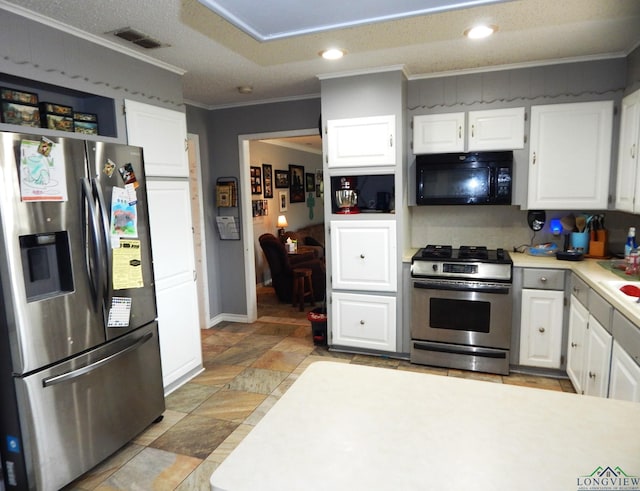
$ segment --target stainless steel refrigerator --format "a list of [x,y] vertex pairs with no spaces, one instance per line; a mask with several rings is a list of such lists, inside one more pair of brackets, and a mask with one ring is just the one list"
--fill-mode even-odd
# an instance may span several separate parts
[[135,437],[163,414],[164,404],[143,157],[141,148],[114,144],[0,132],[0,451],[5,490],[57,490],[84,473]]

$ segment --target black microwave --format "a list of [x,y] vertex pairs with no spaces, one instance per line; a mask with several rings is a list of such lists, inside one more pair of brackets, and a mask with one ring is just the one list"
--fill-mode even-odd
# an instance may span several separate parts
[[499,204],[510,205],[512,200],[512,183],[513,151],[508,151],[495,152],[456,153],[420,155],[416,156],[416,182],[417,186],[416,205]]

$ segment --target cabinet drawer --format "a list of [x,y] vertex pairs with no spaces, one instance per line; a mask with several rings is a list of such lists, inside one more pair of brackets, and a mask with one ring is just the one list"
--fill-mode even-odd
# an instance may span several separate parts
[[625,317],[616,310],[613,311],[613,337],[628,354],[633,358],[636,363],[640,364],[640,329],[637,327]]
[[582,280],[576,275],[572,273],[571,278],[571,292],[586,308],[588,305],[588,298],[590,287]]
[[564,270],[542,269],[524,269],[523,274],[523,288],[528,289],[560,290],[564,290]]
[[589,288],[588,297],[588,308],[591,315],[593,315],[608,332],[612,333],[612,318],[613,310],[612,306],[597,293],[593,290]]

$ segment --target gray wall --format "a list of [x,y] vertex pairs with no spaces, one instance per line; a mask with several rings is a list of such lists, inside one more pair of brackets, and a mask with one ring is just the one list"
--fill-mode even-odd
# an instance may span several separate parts
[[[289,189],[275,188],[275,181],[273,187],[273,198],[267,199],[268,205],[268,215],[253,218],[253,233],[254,239],[256,284],[260,284],[271,280],[270,270],[262,252],[258,240],[261,234],[268,233],[277,235],[277,221],[278,215],[285,215],[288,223],[286,230],[295,231],[307,225],[324,222],[324,211],[323,198],[313,195],[313,207],[310,202],[289,203]],[[315,173],[317,169],[322,170],[322,155],[256,141],[250,141],[250,165],[262,167],[262,164],[271,164],[275,176],[275,170],[288,171],[288,164],[302,165],[305,169],[305,173]],[[287,197],[287,209],[284,213],[279,211],[279,192],[284,192]],[[256,196],[251,199],[264,199],[263,196]],[[313,217],[310,216],[310,209],[313,213]],[[304,193],[308,197],[309,193]]]
[[[214,110],[210,111],[207,123],[209,150],[208,155],[202,155],[202,170],[203,196],[206,216],[212,217],[216,216],[214,191],[216,179],[220,177],[231,176],[239,178],[239,151],[238,136],[243,135],[317,128],[320,114],[320,98]],[[245,237],[240,241],[222,241],[209,230],[207,234],[207,257],[209,261],[209,276],[211,315],[226,314],[246,315],[246,288],[244,274],[244,257]],[[206,220],[205,227],[210,228],[214,226],[213,222]]]
[[640,88],[640,45],[627,57],[627,77],[626,81],[627,89],[625,92],[626,95]]

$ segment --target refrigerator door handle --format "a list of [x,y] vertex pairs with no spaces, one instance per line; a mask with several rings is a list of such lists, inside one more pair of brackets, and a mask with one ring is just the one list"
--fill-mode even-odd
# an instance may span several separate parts
[[92,186],[94,195],[96,196],[101,219],[103,243],[105,248],[106,268],[106,274],[104,275],[105,283],[105,303],[108,299],[111,282],[112,260],[110,240],[110,217],[108,213],[101,187],[99,185],[97,179],[92,179]]
[[[93,239],[92,244],[92,251],[89,250],[89,239],[85,234],[85,262],[90,280],[91,290],[95,308],[99,308],[99,301],[103,295],[103,286],[102,269],[99,265],[95,270],[91,267],[91,259],[90,254],[93,253],[94,259],[99,263],[104,255],[102,252],[102,243],[99,236],[99,232],[95,220],[97,212],[92,195],[91,187],[87,178],[81,180],[81,186],[83,197],[83,201],[82,218],[84,222],[82,228],[84,235],[89,228]],[[89,209],[87,214],[87,205]]]
[[96,369],[131,351],[135,350],[153,338],[153,333],[149,332],[142,337],[134,341],[124,348],[119,351],[99,360],[84,367],[55,376],[44,379],[42,382],[43,387],[50,387],[61,383],[73,381],[75,379],[86,374],[90,373]]

